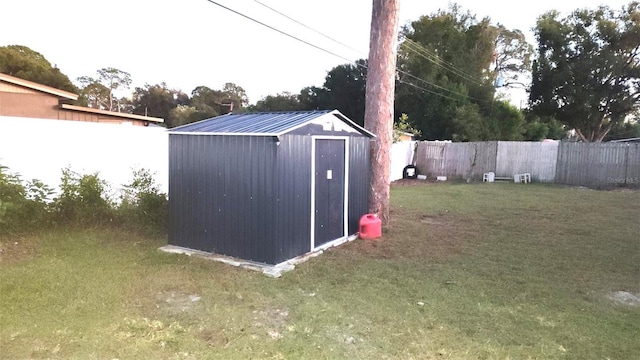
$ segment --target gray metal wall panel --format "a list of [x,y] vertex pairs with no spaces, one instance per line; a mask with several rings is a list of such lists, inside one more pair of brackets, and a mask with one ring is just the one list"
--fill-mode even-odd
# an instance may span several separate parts
[[276,225],[276,232],[274,246],[276,262],[281,262],[310,251],[311,227],[311,156],[312,136],[286,135],[280,137],[280,142],[278,146],[277,179],[276,215],[275,219]]
[[368,191],[370,184],[370,163],[369,165],[370,143],[371,139],[359,137],[350,137],[349,156],[349,198],[348,202],[349,206],[348,217],[348,230],[349,236],[359,231],[359,221],[360,217],[368,212]]
[[170,208],[171,214],[169,242],[172,244],[256,261],[273,263],[273,248],[275,207],[274,202],[276,167],[276,142],[272,137],[225,136],[196,136],[173,134],[170,137]]
[[[311,207],[311,151],[313,138],[309,136],[282,135],[278,145],[275,137],[237,136],[202,136],[171,134],[169,141],[170,154],[169,171],[170,222],[169,237],[170,244],[267,263],[276,264],[310,251]],[[359,219],[368,209],[369,163],[369,138],[356,136],[350,138],[349,159],[350,176],[349,185],[349,212],[348,225],[350,234],[357,232]]]

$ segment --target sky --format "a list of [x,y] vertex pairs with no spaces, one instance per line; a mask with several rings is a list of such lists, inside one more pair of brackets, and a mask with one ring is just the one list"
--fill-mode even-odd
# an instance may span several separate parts
[[[244,88],[252,104],[264,97],[286,91],[296,93],[306,86],[322,86],[327,72],[336,66],[368,56],[372,0],[214,0],[218,3],[301,39],[334,54],[330,54],[274,31],[205,0],[111,0],[107,2],[87,0],[4,0],[1,7],[3,15],[0,25],[0,45],[23,45],[41,53],[73,81],[80,76],[95,76],[98,68],[113,67],[130,73],[134,87],[164,82],[171,88],[179,89],[188,94],[197,86],[203,85],[220,90],[226,82],[231,82]],[[550,10],[558,10],[564,15],[578,8],[595,8],[604,2],[596,0],[538,0],[534,1],[460,0],[456,4],[480,18],[488,17],[510,29],[522,29],[530,43],[534,44],[533,28],[538,16]],[[448,7],[449,1],[400,0],[400,25],[405,25],[418,18]],[[263,5],[268,6],[348,46],[343,46],[277,14]],[[510,95],[515,105],[522,104],[527,93],[515,91]],[[615,9],[619,9],[630,1],[612,0],[603,3]]]

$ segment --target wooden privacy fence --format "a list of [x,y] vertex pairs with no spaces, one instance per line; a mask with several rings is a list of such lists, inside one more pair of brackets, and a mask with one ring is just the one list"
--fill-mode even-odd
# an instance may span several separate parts
[[443,176],[454,179],[468,179],[481,180],[483,173],[492,172],[499,178],[512,178],[515,173],[530,173],[533,181],[597,187],[620,185],[633,185],[640,186],[640,144],[610,143],[528,142],[512,142],[502,141],[457,143],[430,141],[418,142],[416,153],[416,165],[420,173],[432,178]]
[[626,185],[631,186],[640,186],[640,143],[560,143],[557,165],[557,173],[556,182],[564,184],[577,185],[592,187],[600,187]]

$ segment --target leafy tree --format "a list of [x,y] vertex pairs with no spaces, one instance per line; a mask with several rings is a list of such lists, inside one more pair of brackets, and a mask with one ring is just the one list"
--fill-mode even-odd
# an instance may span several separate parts
[[562,19],[557,11],[551,11],[541,16],[536,24],[535,33],[538,42],[537,57],[533,67],[533,76],[530,97],[531,106],[536,114],[554,117],[564,124],[575,130],[581,140],[598,142],[603,140],[611,129],[623,123],[626,117],[638,110],[640,94],[638,90],[640,75],[638,54],[640,47],[640,6],[638,2],[632,2],[619,11],[615,11],[606,6],[601,6],[594,10],[584,9],[577,10]]
[[497,27],[497,36],[495,41],[493,58],[494,66],[494,83],[500,87],[524,87],[523,76],[530,74],[531,66],[531,56],[533,49],[531,45],[527,43],[524,34],[519,30],[510,30],[499,24]]
[[172,128],[171,119],[171,110],[175,108],[179,105],[184,105],[188,104],[189,100],[188,96],[181,91],[168,88],[166,83],[153,85],[145,84],[144,88],[136,87],[133,93],[131,102],[132,106],[132,112],[135,114],[151,116],[163,118],[168,126]]
[[413,128],[409,121],[408,116],[403,113],[393,124],[393,143],[396,143],[400,141],[402,135],[405,134],[420,135],[420,131]]
[[130,74],[115,68],[108,67],[97,70],[98,77],[94,78],[89,76],[83,76],[76,79],[82,86],[81,94],[89,106],[94,108],[112,111],[121,111],[120,100],[115,96],[115,91],[128,89],[132,82]]
[[468,103],[456,108],[454,116],[452,120],[453,126],[453,131],[451,139],[455,141],[479,141],[484,139],[487,135],[482,125],[483,120],[480,107],[476,104]]
[[174,108],[170,110],[168,120],[166,123],[168,127],[175,127],[194,122],[199,120],[199,115],[197,110],[195,107],[186,105],[179,105]]
[[249,102],[246,92],[242,87],[237,85],[233,83],[225,83],[221,92],[223,96],[220,102],[221,106],[229,108],[229,112],[238,111],[248,106]]
[[496,129],[503,124],[493,117],[498,114],[494,112],[495,82],[497,77],[508,79],[512,82],[518,79],[528,68],[529,47],[520,31],[507,29],[499,25],[493,25],[488,17],[478,21],[470,12],[463,12],[459,6],[451,5],[448,10],[442,10],[427,16],[423,16],[402,29],[402,45],[399,53],[398,66],[399,70],[395,111],[407,113],[417,129],[421,130],[423,139],[469,139],[486,138],[491,139],[515,133],[506,129]]
[[81,89],[81,101],[83,105],[98,109],[108,109],[109,105],[107,100],[109,97],[109,89],[105,86],[93,78],[87,76],[83,76],[76,79],[80,83]]
[[612,126],[611,131],[607,135],[604,140],[607,141],[623,139],[634,138],[640,138],[640,123],[636,120],[631,121],[627,121],[623,123]]
[[523,140],[530,141],[539,141],[545,139],[555,139],[560,140],[566,138],[567,134],[567,131],[564,125],[563,125],[553,117],[545,116],[539,116],[535,114],[529,108],[525,113],[525,131],[523,135]]
[[298,97],[302,107],[302,110],[317,110],[324,109],[324,106],[320,103],[324,100],[321,100],[324,89],[319,87],[314,86],[310,86],[302,89],[299,94]]
[[52,66],[50,62],[41,54],[25,46],[18,45],[0,46],[0,72],[10,75],[49,86],[74,93],[79,91],[68,78],[56,66]]
[[354,63],[339,65],[330,70],[327,75],[322,90],[317,93],[318,99],[318,103],[321,108],[332,110],[337,109],[349,118],[360,125],[364,125],[365,102],[365,98],[367,71],[367,60],[361,59]]
[[221,115],[223,112],[221,108],[221,102],[224,97],[224,95],[219,91],[211,89],[205,86],[198,86],[191,92],[190,106],[194,107],[196,110],[195,116],[197,120],[200,120]]
[[250,111],[292,111],[303,110],[303,105],[300,100],[300,95],[292,94],[288,92],[284,92],[276,95],[269,95],[259,100],[256,104],[249,107]]
[[251,107],[251,111],[274,111],[331,109],[337,109],[358,124],[364,125],[364,112],[367,60],[361,59],[353,63],[340,65],[335,67],[328,72],[323,87],[307,87],[301,90],[297,96],[286,92],[273,96],[267,96]]

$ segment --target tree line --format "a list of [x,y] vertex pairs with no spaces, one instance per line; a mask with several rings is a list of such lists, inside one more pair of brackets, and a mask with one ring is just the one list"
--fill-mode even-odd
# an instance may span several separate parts
[[[599,141],[640,136],[640,124],[637,119],[640,95],[640,64],[638,58],[640,47],[640,5],[634,1],[618,10],[603,5],[594,9],[578,9],[563,18],[555,9],[540,15],[534,29],[538,48],[528,44],[522,32],[493,23],[489,17],[480,19],[455,4],[419,18],[401,29],[397,65],[395,112],[424,140],[449,139],[460,141],[561,139],[571,134],[580,141]],[[362,59],[335,67],[328,72],[323,85],[305,87],[298,93],[285,92],[267,96],[250,105],[244,88],[232,83],[224,84],[220,90],[198,85],[189,95],[164,83],[134,88],[131,96],[119,98],[113,95],[129,88],[132,76],[126,72],[112,68],[99,69],[95,75],[79,77],[76,85],[38,53],[24,46],[0,46],[0,71],[16,76],[80,94],[80,104],[96,108],[164,118],[167,126],[172,127],[235,111],[271,111],[337,109],[356,122],[363,124],[367,61]],[[528,106],[522,110],[505,99],[505,89],[525,86],[529,94]]]

